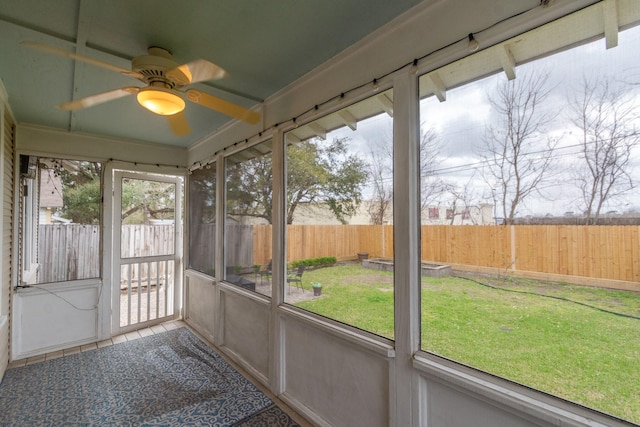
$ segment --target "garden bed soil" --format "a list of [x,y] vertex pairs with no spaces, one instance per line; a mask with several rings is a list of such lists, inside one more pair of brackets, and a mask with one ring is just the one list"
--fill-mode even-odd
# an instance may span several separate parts
[[[422,276],[435,277],[451,276],[452,271],[451,265],[431,263],[422,263]],[[394,265],[393,259],[383,258],[373,258],[371,259],[362,260],[362,266],[365,268],[387,271],[393,271]]]

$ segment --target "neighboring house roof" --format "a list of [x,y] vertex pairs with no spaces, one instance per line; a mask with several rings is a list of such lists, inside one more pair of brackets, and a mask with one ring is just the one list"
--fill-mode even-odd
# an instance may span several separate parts
[[72,220],[66,219],[61,217],[57,215],[52,215],[50,219],[51,221],[51,223],[64,224],[68,224],[72,223]]
[[[298,225],[308,224],[321,225],[336,225],[340,224],[326,204],[320,203],[301,203],[295,211],[293,224]],[[482,203],[481,204],[467,207],[458,206],[455,211],[453,221],[453,225],[467,224],[484,225],[494,224],[493,213],[493,204]],[[422,225],[434,225],[439,224],[446,225],[451,223],[452,218],[447,216],[449,209],[445,206],[429,206],[424,209],[422,213]],[[361,204],[355,215],[351,217],[347,217],[348,224],[355,225],[366,225],[371,223],[370,218],[369,209],[373,202],[364,200]],[[385,217],[385,224],[393,224],[393,219],[392,213],[393,207],[392,202],[388,208]],[[432,217],[429,216],[429,208],[436,210],[438,216]]]
[[[577,215],[573,216],[557,216],[514,218],[514,224],[519,225],[585,225],[586,221],[586,217],[582,215]],[[597,221],[597,225],[640,225],[640,216],[634,213],[629,214],[602,214]]]
[[56,175],[53,170],[47,169],[41,169],[40,182],[40,202],[39,204],[41,208],[58,208],[63,206],[62,188],[62,184],[60,176]]

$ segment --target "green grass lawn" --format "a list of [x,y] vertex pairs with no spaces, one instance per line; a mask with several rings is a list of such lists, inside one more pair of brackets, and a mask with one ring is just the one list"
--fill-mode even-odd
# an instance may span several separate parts
[[393,306],[394,299],[393,288],[393,277],[391,273],[382,272],[366,269],[354,264],[308,271],[304,275],[304,280],[308,289],[311,282],[318,282],[322,284],[322,298],[296,303],[297,306],[322,315],[375,333],[384,337],[393,338],[393,319],[394,315]]
[[[617,416],[640,423],[640,293],[614,291],[554,283],[547,283],[515,279],[475,278],[479,283],[461,278],[424,278],[422,286],[422,347],[429,351],[477,368]],[[323,297],[295,304],[310,311],[344,322],[389,338],[393,338],[393,274],[363,268],[358,265],[345,265],[305,272],[305,284],[315,280],[323,284]]]

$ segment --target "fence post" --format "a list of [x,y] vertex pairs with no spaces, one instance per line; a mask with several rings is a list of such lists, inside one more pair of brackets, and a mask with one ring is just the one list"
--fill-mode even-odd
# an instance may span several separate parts
[[516,265],[516,242],[515,229],[515,225],[511,225],[510,228],[510,234],[511,256],[511,270],[515,271],[517,270]]

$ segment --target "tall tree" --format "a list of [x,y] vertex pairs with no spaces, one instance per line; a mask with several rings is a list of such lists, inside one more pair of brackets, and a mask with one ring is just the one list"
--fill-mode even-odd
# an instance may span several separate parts
[[197,169],[190,173],[189,180],[190,216],[191,223],[200,224],[208,224],[215,223],[216,213],[216,162],[201,169]]
[[601,214],[605,203],[625,193],[635,187],[630,174],[632,152],[640,142],[640,134],[637,123],[640,116],[632,97],[628,96],[624,86],[613,87],[610,79],[603,77],[591,80],[583,79],[581,92],[570,102],[573,124],[580,129],[580,159],[574,170],[578,186],[581,192],[583,207],[586,218],[586,224],[596,224]]
[[[45,167],[55,170],[55,174],[60,176],[62,184],[63,206],[60,210],[61,215],[75,223],[82,224],[98,224],[100,219],[101,199],[101,175],[102,167],[100,163],[94,162],[42,158],[39,162]],[[175,188],[172,184],[136,179],[127,179],[123,181],[122,194],[122,219],[124,223],[147,223],[149,219],[173,219],[175,204]]]
[[215,275],[215,254],[216,250],[215,239],[216,199],[216,172],[217,164],[214,163],[203,168],[194,170],[189,176],[189,183],[188,187],[190,204],[188,213],[189,217],[189,267],[211,275]]
[[[175,204],[173,184],[169,184],[133,179],[126,182],[122,190],[122,219],[125,224],[136,224],[147,223],[149,219],[172,219],[174,215]],[[61,215],[75,223],[82,224],[98,224],[100,218],[101,196],[101,186],[99,177],[95,177],[91,180],[69,181],[65,184],[63,179],[63,206],[61,210]]]
[[[255,150],[251,148],[229,158],[226,163],[226,214],[239,219],[250,217],[262,219],[272,224],[272,192],[273,188],[272,181],[272,163],[271,148],[268,147],[267,153],[262,155],[262,150]],[[232,163],[234,159],[238,160]]]
[[[345,223],[348,217],[355,214],[361,202],[362,196],[362,189],[366,181],[367,173],[366,163],[355,155],[349,154],[346,145],[347,139],[342,138],[328,142],[312,139],[289,145],[287,149],[287,207],[286,218],[287,224],[293,223],[295,211],[303,204],[325,204],[338,220]],[[270,155],[258,155],[227,167],[227,214],[239,217],[247,216],[261,218],[272,224],[272,164]]]
[[101,191],[100,178],[97,177],[92,180],[76,186],[63,185],[62,193],[63,195],[63,206],[60,213],[62,217],[70,220],[76,224],[99,224],[101,203]]
[[498,124],[486,127],[480,154],[483,158],[485,167],[483,171],[485,181],[493,188],[497,189],[505,223],[512,224],[520,206],[530,194],[539,193],[542,186],[551,176],[553,154],[558,141],[545,134],[553,117],[551,113],[546,113],[540,108],[551,92],[547,85],[548,73],[537,73],[522,76],[510,81],[506,81],[497,85],[493,94],[489,95],[489,101],[493,112],[498,114]]
[[101,198],[101,175],[102,167],[101,163],[95,162],[55,159],[40,159],[40,164],[54,170],[56,175],[60,176],[62,186],[61,190],[63,197],[63,206],[60,210],[60,215],[76,224],[98,224],[100,220]]

